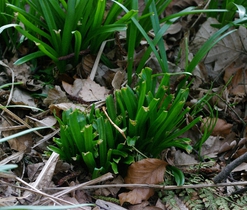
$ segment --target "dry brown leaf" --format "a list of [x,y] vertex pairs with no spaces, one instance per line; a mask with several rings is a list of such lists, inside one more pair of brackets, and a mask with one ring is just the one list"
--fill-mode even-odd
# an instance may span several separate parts
[[64,82],[62,82],[63,87],[66,92],[71,95],[74,96],[81,98],[83,101],[90,102],[102,100],[105,100],[105,98],[109,91],[104,87],[96,83],[89,78],[87,79],[76,79],[73,84],[72,86],[71,84]]
[[89,54],[85,56],[82,59],[82,60],[76,67],[77,74],[81,77],[79,78],[87,78],[90,74],[94,64],[95,60],[95,56]]
[[117,71],[115,75],[114,76],[113,80],[112,80],[111,84],[114,89],[114,90],[119,89],[121,88],[121,84],[123,83],[126,73],[123,71],[119,71],[121,70]]
[[55,88],[51,89],[48,91],[48,95],[47,98],[44,99],[44,103],[47,105],[60,103],[64,103],[70,101],[67,98],[67,97],[64,91],[61,90],[60,86],[55,86]]
[[[218,42],[208,53],[204,60],[204,64],[206,65],[208,71],[208,75],[213,78],[217,78],[220,74],[219,73],[230,64],[235,61],[237,63],[240,56],[246,56],[247,40],[243,37],[246,37],[246,33],[247,29],[240,26],[238,30],[230,34]],[[190,46],[191,52],[196,53],[201,47],[214,33],[218,31],[218,29],[211,26],[213,24],[218,24],[217,20],[212,18],[208,18],[206,22],[203,23],[196,35],[195,38]]]
[[[165,161],[157,159],[148,158],[134,163],[128,168],[127,176],[125,179],[125,183],[130,184],[157,184],[163,182],[163,179],[167,164]],[[144,200],[148,200],[154,193],[154,189],[148,188],[137,188],[127,193],[120,193],[119,198],[121,205],[125,202],[130,202],[128,203],[134,204],[141,203],[143,199]]]
[[[8,141],[9,144],[11,149],[21,152],[29,152],[31,148],[33,140],[33,134],[31,133],[27,134],[25,134],[25,135],[14,138]],[[15,134],[21,131],[19,130],[5,130],[7,131],[2,131],[2,135],[3,137],[7,137]],[[3,129],[5,127],[9,127],[14,126],[14,123],[6,120],[3,120],[2,125]]]
[[[224,137],[226,137],[229,133],[230,135],[231,130],[233,125],[226,122],[225,120],[221,119],[218,118],[217,120],[214,128],[211,135],[213,136],[217,136],[218,135]],[[212,126],[211,123],[216,119],[204,118],[202,120],[201,130],[204,131],[206,127],[210,127]]]
[[[234,62],[229,66],[226,68],[224,76],[224,80],[226,84],[229,83],[228,87],[230,94],[238,96],[242,96],[246,95],[247,89],[247,72],[246,65],[245,60],[246,62],[246,56],[245,59],[239,59],[235,62]],[[230,80],[230,84],[229,82]]]
[[26,105],[32,107],[37,107],[36,103],[35,102],[34,98],[33,98],[26,92],[20,89],[16,88],[15,88],[13,93],[12,102],[13,104],[18,105]]
[[78,109],[82,111],[86,111],[84,110],[87,109],[80,104],[68,103],[61,103],[57,104],[53,104],[49,106],[50,111],[53,113],[55,112],[56,116],[61,117],[62,111],[67,111],[65,110],[71,109],[73,110]]
[[148,200],[150,197],[154,195],[154,189],[148,188],[137,188],[129,192],[125,193],[123,193],[119,194],[119,199],[121,206],[124,202],[128,202],[132,204],[136,204],[140,203],[144,200]]

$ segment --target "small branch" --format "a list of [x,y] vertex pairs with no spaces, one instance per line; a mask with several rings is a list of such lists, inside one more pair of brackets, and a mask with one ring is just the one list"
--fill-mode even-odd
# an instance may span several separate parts
[[126,138],[126,136],[123,130],[118,127],[111,119],[106,111],[106,108],[104,107],[102,107],[102,109],[104,113],[110,122],[119,132],[124,138],[125,140]]
[[[187,185],[180,186],[172,185],[168,186],[151,184],[116,184],[98,185],[94,185],[81,187],[80,189],[88,189],[107,188],[119,188],[123,187],[124,188],[154,188],[164,190],[186,189],[191,188],[200,188],[215,187],[232,186],[247,185],[247,181],[242,182],[225,183],[211,184],[205,184]],[[65,190],[71,188],[69,187],[65,187],[61,188],[44,188],[44,190],[59,190],[63,189]]]
[[218,183],[227,178],[227,177],[231,172],[234,169],[242,163],[247,161],[247,153],[244,154],[233,161],[229,164],[213,179],[214,183]]
[[[66,60],[71,58],[75,56],[75,53],[71,53],[71,54],[59,57],[58,60]],[[80,51],[79,55],[84,55],[89,53],[90,51],[88,48],[87,50],[81,51]]]

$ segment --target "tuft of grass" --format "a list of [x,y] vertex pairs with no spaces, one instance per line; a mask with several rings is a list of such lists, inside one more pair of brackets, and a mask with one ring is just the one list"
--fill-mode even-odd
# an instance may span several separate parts
[[115,31],[127,30],[127,23],[136,12],[132,11],[129,12],[119,19],[117,21],[117,16],[120,14],[121,10],[115,6],[111,7],[109,12],[105,15],[106,0],[88,1],[73,1],[75,0],[61,1],[57,0],[49,1],[44,0],[36,1],[27,0],[26,2],[30,9],[26,10],[14,4],[9,3],[6,5],[15,12],[16,18],[22,24],[14,23],[4,24],[0,29],[0,33],[4,30],[14,27],[15,29],[27,39],[33,42],[38,50],[17,60],[15,64],[20,64],[39,57],[48,56],[56,65],[61,73],[65,71],[66,61],[58,59],[61,57],[74,53],[73,63],[78,64],[80,54],[88,52],[89,49],[91,53],[96,53],[103,41],[112,36]]
[[[184,126],[186,115],[190,113],[190,108],[184,106],[190,89],[181,89],[176,93],[170,93],[169,83],[170,79],[170,73],[156,75],[152,75],[152,70],[145,67],[139,75],[139,81],[135,89],[131,89],[128,85],[115,92],[115,99],[111,94],[106,100],[107,116],[101,110],[92,108],[90,113],[82,112],[78,110],[70,110],[63,112],[62,119],[58,119],[61,131],[60,138],[55,138],[54,140],[57,146],[49,146],[49,149],[59,154],[62,159],[71,162],[83,162],[92,174],[93,178],[110,170],[117,174],[119,167],[123,164],[131,164],[139,154],[143,157],[149,156],[158,157],[165,148],[174,147],[180,148],[190,152],[192,151],[191,140],[187,138],[181,138],[180,136],[200,121],[202,117],[196,117],[188,124]],[[159,81],[158,76],[163,78]]]

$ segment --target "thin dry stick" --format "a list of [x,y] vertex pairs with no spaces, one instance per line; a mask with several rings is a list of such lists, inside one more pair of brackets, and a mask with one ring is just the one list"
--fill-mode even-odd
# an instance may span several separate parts
[[[215,187],[234,186],[247,185],[247,181],[243,181],[245,182],[224,183],[212,184],[206,184],[188,185],[178,186],[172,185],[168,186],[151,184],[115,184],[99,185],[95,185],[85,186],[80,189],[82,189],[109,188],[122,188],[120,187],[127,188],[154,188],[164,190],[186,189],[191,188],[202,188]],[[44,190],[56,190],[67,189],[70,187],[66,187],[62,188],[44,188]]]
[[[14,71],[11,69],[13,68],[11,68],[7,65],[1,61],[0,60],[0,65],[1,65],[9,69],[10,69],[12,77],[11,91],[10,92],[8,100],[6,106],[8,106],[11,101],[13,95],[14,87]],[[2,115],[4,111],[4,109],[1,114]]]
[[[114,178],[112,174],[110,173],[106,173],[108,174],[105,174],[97,178],[81,184],[71,187],[57,193],[53,194],[53,197],[60,197],[66,194],[76,190],[84,187],[90,185],[97,184],[97,183],[111,179],[113,179]],[[47,200],[47,198],[42,198],[40,202],[43,202]]]
[[33,147],[32,145],[32,149],[43,143],[47,141],[56,135],[60,130],[60,129],[61,128],[57,129],[53,132],[43,137],[43,139],[39,140]]
[[[15,179],[25,185],[31,188],[32,189],[26,188],[25,188],[17,186],[12,185],[12,187],[14,187],[20,189],[26,190],[34,193],[37,194],[44,196],[50,199],[56,200],[57,201],[66,203],[71,205],[75,205],[72,203],[57,197],[47,194],[35,188],[31,185],[30,185],[21,179],[17,177]],[[1,179],[0,181],[2,182]]]
[[[53,196],[42,192],[34,188],[34,189],[27,188],[18,186],[17,185],[13,185],[9,183],[5,182],[1,180],[0,179],[0,184],[1,182],[3,186],[4,185],[12,187],[18,189],[27,191],[38,194],[42,196],[47,196],[50,200],[59,205],[62,205],[60,204],[63,203],[65,203],[73,206],[78,204],[75,204],[68,201],[64,200],[60,198],[53,197]],[[28,196],[25,196],[21,197],[17,197],[19,199],[26,199],[27,197]],[[22,184],[27,184],[29,186],[27,183],[20,179],[18,180],[20,180],[24,183]],[[84,209],[86,208],[80,207],[77,208]],[[16,200],[16,197],[15,197],[11,198]],[[33,188],[32,186],[29,187]],[[61,203],[60,203],[58,202],[62,202]]]
[[124,131],[117,126],[111,119],[106,111],[105,107],[102,107],[102,109],[104,113],[110,122],[119,132],[124,138],[125,140],[126,138]]
[[227,178],[227,177],[231,172],[231,171],[242,163],[246,162],[247,160],[247,153],[246,153],[242,155],[233,161],[229,164],[213,179],[214,183],[218,183]]
[[[125,135],[123,130],[118,127],[111,119],[106,111],[105,107],[102,107],[103,110],[105,114],[110,122],[120,133],[125,139],[126,141],[126,135]],[[138,153],[143,156],[143,157],[148,158],[148,157],[136,148],[133,146],[132,148]]]
[[[3,111],[10,115],[12,117],[19,122],[26,126],[27,128],[31,129],[32,127],[19,117],[4,106],[1,104],[0,103],[0,108],[4,110]],[[34,133],[43,138],[43,137],[39,132],[35,131],[34,132]]]
[[18,125],[16,126],[10,126],[4,127],[0,127],[0,131],[10,131],[24,129],[27,127],[24,125]]

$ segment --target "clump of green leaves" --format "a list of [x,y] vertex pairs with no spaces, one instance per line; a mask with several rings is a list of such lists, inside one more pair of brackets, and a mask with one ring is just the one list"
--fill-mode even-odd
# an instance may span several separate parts
[[8,24],[1,27],[0,31],[1,31],[7,28],[13,27],[21,34],[28,39],[34,42],[39,50],[24,57],[17,61],[16,65],[45,55],[51,58],[61,72],[65,71],[65,61],[62,61],[58,58],[74,53],[74,63],[77,63],[79,58],[80,52],[89,48],[92,53],[96,53],[100,47],[101,43],[116,31],[126,30],[127,26],[127,21],[138,11],[130,11],[118,20],[117,17],[121,11],[121,8],[117,5],[113,5],[107,14],[105,12],[106,4],[106,0],[89,1],[67,0],[69,1],[59,0],[54,0],[50,1],[44,0],[26,0],[26,4],[30,7],[28,11],[13,4],[7,4],[16,14],[16,19],[23,24]]
[[[170,93],[170,74],[168,73],[163,74],[161,81],[158,83],[158,75],[152,75],[152,70],[149,68],[144,68],[139,76],[139,82],[136,88],[132,89],[128,86],[116,91],[115,94],[116,102],[115,106],[110,107],[113,103],[112,96],[109,96],[106,101],[107,109],[110,117],[120,128],[126,128],[126,136],[127,136],[135,141],[134,146],[143,153],[150,154],[154,157],[156,157],[166,148],[174,146],[190,152],[192,148],[190,145],[190,139],[186,138],[180,138],[180,136],[200,121],[201,117],[198,117],[193,120],[189,124],[182,126],[185,122],[186,116],[190,111],[190,107],[185,107],[185,103],[187,99],[189,92],[188,88],[178,90],[178,93]],[[121,123],[118,123],[119,119],[121,119]]]
[[89,114],[78,110],[70,110],[63,112],[61,121],[59,118],[60,130],[60,138],[55,138],[55,142],[58,147],[52,146],[48,146],[51,150],[59,154],[61,159],[68,161],[84,162],[86,166],[92,174],[94,178],[111,170],[115,173],[118,173],[118,166],[119,161],[129,164],[134,161],[133,157],[129,151],[131,148],[122,141],[118,141],[118,137],[119,133],[113,128],[109,121],[99,109],[95,110],[93,106]]
[[[158,75],[152,75],[152,70],[146,67],[139,76],[139,81],[135,89],[132,89],[128,86],[116,91],[115,100],[111,94],[106,100],[106,106],[109,118],[100,110],[92,108],[90,113],[82,112],[78,110],[70,110],[63,112],[62,119],[58,119],[61,128],[60,137],[55,139],[57,146],[49,146],[50,149],[60,154],[61,159],[68,161],[83,161],[94,177],[106,172],[111,169],[114,173],[118,173],[118,166],[122,163],[129,164],[133,162],[137,151],[140,155],[144,154],[148,156],[157,157],[166,148],[174,146],[190,152],[192,149],[189,138],[180,138],[181,135],[199,122],[201,118],[197,117],[185,126],[186,116],[190,111],[190,108],[184,107],[189,91],[188,89],[182,89],[175,93],[170,93],[169,83],[170,77],[170,73],[162,74],[162,79],[158,83]],[[116,127],[121,129],[126,132],[123,136]]]
[[[1,0],[0,3],[0,25],[1,27],[9,24],[15,21],[14,13],[11,8],[7,7],[6,4],[9,3],[13,4],[19,7],[20,8],[24,8],[25,6],[25,1],[23,0]],[[9,51],[13,50],[16,46],[17,45],[18,35],[17,31],[12,28],[9,28],[1,33],[0,34],[0,60],[1,58],[1,51]]]

